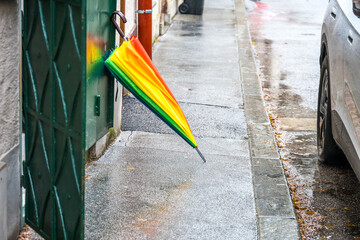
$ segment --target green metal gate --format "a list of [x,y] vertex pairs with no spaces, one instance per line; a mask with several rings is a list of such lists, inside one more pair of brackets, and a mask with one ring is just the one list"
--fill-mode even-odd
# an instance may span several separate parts
[[25,0],[24,4],[23,49],[24,108],[25,124],[25,149],[26,159],[24,163],[24,184],[26,191],[25,222],[47,239],[84,239],[84,176],[86,156],[86,152],[100,137],[104,136],[112,124],[113,100],[113,79],[106,76],[102,62],[105,50],[114,46],[114,32],[109,23],[110,13],[115,10],[115,0],[109,0],[57,0]]

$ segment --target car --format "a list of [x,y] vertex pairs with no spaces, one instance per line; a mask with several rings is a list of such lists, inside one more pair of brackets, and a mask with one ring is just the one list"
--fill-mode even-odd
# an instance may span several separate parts
[[317,117],[317,146],[320,161],[331,164],[335,164],[341,162],[345,155],[359,180],[360,178],[360,37],[359,33],[360,29],[360,0],[330,0],[325,15],[322,27],[320,57],[320,76]]

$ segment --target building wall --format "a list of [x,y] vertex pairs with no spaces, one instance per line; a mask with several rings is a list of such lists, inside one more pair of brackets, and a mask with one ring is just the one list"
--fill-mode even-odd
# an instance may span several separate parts
[[153,40],[157,40],[158,36],[162,35],[166,32],[169,27],[171,23],[173,18],[174,18],[178,11],[178,6],[184,1],[182,0],[153,0],[153,3],[155,3],[155,5],[153,8],[153,27],[152,25],[153,31]]
[[11,148],[19,143],[19,139],[18,135],[19,129],[19,52],[19,43],[18,28],[17,24],[12,24],[18,22],[18,7],[17,0],[4,0],[0,2],[0,49],[1,53],[0,58],[0,97],[0,114],[1,112],[0,121],[0,156],[11,149]]
[[171,19],[175,16],[178,10],[178,6],[180,1],[178,0],[168,0],[168,14],[170,14]]
[[152,39],[155,40],[160,34],[160,25],[161,13],[160,4],[160,0],[154,0],[153,2],[152,25]]
[[126,10],[125,15],[128,21],[125,25],[125,32],[126,36],[130,36],[134,34],[136,35],[136,26],[137,19],[135,18],[137,17],[135,12],[137,9],[137,0],[126,0]]
[[0,229],[7,228],[7,239],[16,239],[20,229],[20,211],[21,207],[20,182],[20,163],[19,156],[20,122],[19,118],[20,110],[20,76],[20,52],[21,48],[20,43],[19,20],[19,4],[18,0],[2,0],[0,3],[0,97],[0,162],[4,165],[1,171],[2,181],[3,186],[0,190],[0,208],[5,205],[7,214],[6,218],[0,216]]

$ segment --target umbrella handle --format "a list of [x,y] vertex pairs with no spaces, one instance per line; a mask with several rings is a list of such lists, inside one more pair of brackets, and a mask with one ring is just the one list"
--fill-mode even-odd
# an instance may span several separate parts
[[112,22],[114,26],[122,38],[126,41],[128,41],[128,40],[125,36],[125,35],[121,29],[120,28],[116,21],[116,16],[114,15],[118,15],[121,19],[124,22],[122,23],[126,23],[127,21],[123,13],[119,11],[114,11],[111,15],[110,19]]

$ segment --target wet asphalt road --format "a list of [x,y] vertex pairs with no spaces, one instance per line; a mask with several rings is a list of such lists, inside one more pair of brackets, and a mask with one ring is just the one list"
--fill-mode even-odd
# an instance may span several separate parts
[[262,80],[264,96],[269,114],[276,132],[280,151],[302,232],[304,239],[360,239],[360,184],[352,170],[346,162],[341,166],[329,166],[318,162],[316,144],[316,119],[317,95],[320,71],[318,61],[321,29],[321,25],[327,4],[326,0],[311,1],[301,0],[264,0],[255,2],[248,0],[246,3],[250,29],[254,51],[259,73]]

